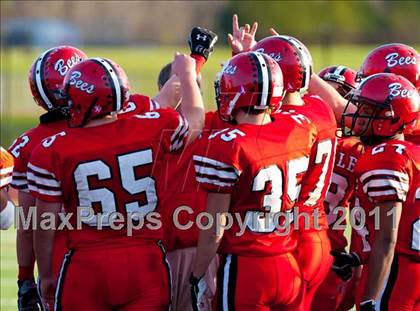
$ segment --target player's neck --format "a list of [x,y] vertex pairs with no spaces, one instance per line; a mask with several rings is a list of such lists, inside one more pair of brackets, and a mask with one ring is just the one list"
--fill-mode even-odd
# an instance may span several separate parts
[[287,91],[283,99],[283,103],[284,105],[303,106],[304,104],[304,102],[301,97],[299,92],[288,93]]
[[93,127],[103,125],[109,123],[111,123],[117,120],[117,115],[115,114],[110,114],[112,115],[107,115],[101,118],[97,119],[90,120],[84,127]]
[[238,111],[238,112],[235,117],[235,121],[236,120],[238,124],[246,124],[263,125],[267,124],[271,122],[272,122],[269,112],[258,114],[259,115],[249,114],[243,111]]

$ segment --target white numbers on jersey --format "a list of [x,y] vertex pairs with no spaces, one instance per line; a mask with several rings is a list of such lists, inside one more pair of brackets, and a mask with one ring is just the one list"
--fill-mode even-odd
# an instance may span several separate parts
[[329,184],[330,180],[326,181],[326,175],[332,160],[331,157],[333,150],[334,145],[331,139],[326,140],[320,141],[317,145],[317,151],[315,159],[315,164],[322,164],[322,170],[317,183],[314,190],[310,193],[308,198],[305,203],[307,205],[312,206],[316,204],[320,198],[323,190],[327,182]]
[[[284,180],[283,173],[277,165],[271,165],[261,169],[253,179],[252,191],[259,192],[266,190],[267,183],[271,183],[271,192],[264,194],[263,204],[264,212],[260,212],[248,211],[245,218],[247,227],[253,232],[264,233],[268,233],[273,232],[276,228],[276,215],[281,211],[283,190],[283,182]],[[287,194],[292,201],[296,200],[298,196],[300,188],[300,185],[297,180],[297,175],[306,171],[309,163],[309,159],[305,157],[302,157],[297,159],[289,160],[287,164],[287,179],[288,183],[287,188]]]
[[[345,177],[334,172],[332,176],[331,184],[325,198],[326,203],[327,203],[329,208],[327,217],[329,225],[333,225],[337,220],[338,212],[335,212],[335,209],[338,208],[340,203],[343,199],[349,186],[349,182]],[[337,190],[335,193],[331,191],[333,188]]]
[[412,236],[411,249],[413,250],[420,251],[420,218],[413,223],[412,228]]
[[46,148],[50,147],[55,141],[58,136],[62,136],[62,137],[66,135],[67,134],[63,131],[59,133],[44,139],[42,142],[42,145]]
[[[411,249],[413,250],[420,251],[420,218],[413,223],[412,228],[412,236]],[[415,201],[420,200],[420,186],[416,191],[416,195],[415,198],[417,200]]]
[[21,148],[22,148],[30,141],[29,137],[25,135],[26,136],[22,136],[21,139],[22,141],[18,144],[10,151],[12,155],[16,158],[18,158],[20,156],[20,152]]
[[126,108],[124,109],[119,112],[118,113],[118,114],[122,114],[127,113],[133,111],[137,108],[135,103],[131,101],[129,103],[128,101]]
[[403,152],[405,149],[407,147],[401,144],[388,144],[390,145],[385,144],[381,144],[377,146],[371,149],[373,150],[371,151],[372,155],[376,155],[376,154],[384,152],[385,148],[385,146],[391,146],[395,148],[395,152],[400,153],[398,154],[403,154]]
[[214,138],[220,134],[220,137],[223,141],[228,142],[229,142],[235,139],[238,135],[243,137],[243,136],[247,135],[238,129],[234,129],[230,130],[231,129],[227,128],[220,131],[214,133],[209,136],[209,139],[213,139]]
[[153,111],[149,112],[145,112],[144,114],[136,115],[135,116],[136,118],[143,119],[156,119],[160,118],[160,116],[159,112]]
[[[102,181],[115,178],[118,173],[122,183],[122,189],[132,195],[137,195],[144,192],[146,196],[146,203],[141,205],[136,201],[125,203],[125,211],[131,214],[132,218],[136,220],[155,210],[157,203],[157,198],[155,184],[155,180],[149,176],[138,178],[135,173],[135,169],[141,166],[153,163],[152,149],[147,149],[117,156],[119,172],[113,172],[110,166],[101,160],[97,160],[79,164],[74,172],[74,177],[78,193],[79,202],[79,206],[84,208],[87,207],[92,208],[92,204],[97,202],[101,204],[102,212],[101,216],[102,218],[101,225],[108,226],[110,218],[113,213],[117,212],[116,203],[115,192],[110,189],[105,187],[96,189],[90,189],[88,178],[93,176]],[[93,218],[83,221],[92,226],[98,226],[98,217],[91,217]],[[86,213],[80,216],[86,217],[87,211],[85,209]]]
[[297,113],[295,110],[291,110],[287,111],[281,111],[278,113],[285,115],[289,115],[296,123],[301,124],[305,123],[310,124],[311,122],[309,118],[302,114]]

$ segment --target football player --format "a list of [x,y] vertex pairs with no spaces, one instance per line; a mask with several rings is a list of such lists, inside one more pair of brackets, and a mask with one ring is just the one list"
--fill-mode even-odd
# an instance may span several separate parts
[[[75,47],[67,46],[58,46],[43,52],[34,62],[29,72],[29,84],[35,102],[47,112],[40,116],[40,121],[39,125],[25,132],[17,138],[15,142],[10,146],[9,151],[14,158],[15,162],[11,186],[18,190],[18,204],[22,209],[25,219],[28,219],[30,207],[35,206],[35,198],[29,193],[27,175],[29,158],[33,150],[43,139],[67,128],[67,110],[63,108],[65,104],[61,91],[62,83],[67,72],[75,65],[87,57],[85,53]],[[20,216],[17,225],[17,237],[16,244],[17,250],[18,270],[18,310],[37,310],[41,308],[38,293],[34,279],[34,264],[35,258],[33,248],[33,240],[32,223],[25,229]],[[56,243],[54,259],[54,271],[58,274],[61,262],[66,251],[64,230],[56,234]]]
[[[69,129],[48,138],[33,152],[28,166],[32,173],[29,178],[31,192],[36,198],[38,220],[34,246],[41,282],[42,298],[51,309],[55,297],[55,309],[84,310],[135,310],[144,309],[163,310],[168,307],[170,299],[169,273],[165,254],[160,241],[162,234],[160,223],[153,220],[153,215],[161,209],[156,178],[164,153],[177,152],[196,137],[203,124],[204,110],[200,92],[196,83],[195,61],[187,55],[176,54],[172,68],[181,81],[181,114],[171,109],[162,109],[125,119],[118,119],[116,113],[124,108],[128,100],[129,84],[124,71],[115,63],[107,59],[97,58],[88,59],[71,68],[62,84],[70,106]],[[77,230],[68,230],[69,250],[64,259],[58,281],[54,277],[51,269],[52,249],[51,244],[55,230],[40,227],[44,213],[58,214],[62,203],[72,226],[80,226]],[[136,225],[130,233],[130,225]],[[189,124],[193,130],[189,132]]]
[[13,168],[14,163],[13,158],[4,148],[0,146],[0,197],[1,201],[0,206],[0,229],[5,230],[9,228],[12,224],[14,220],[14,204],[10,199],[8,194],[7,189],[12,180],[12,176]]
[[[376,73],[389,72],[403,76],[419,89],[419,55],[415,49],[406,45],[397,43],[383,45],[371,51],[365,59],[356,76],[356,80],[360,81],[365,78]],[[344,252],[337,252],[333,254],[336,258],[334,265],[335,272],[344,279],[350,278],[352,274],[352,268],[357,268],[364,261],[364,266],[360,284],[357,288],[356,293],[356,302],[360,302],[364,286],[367,280],[368,273],[367,260],[371,247],[371,237],[373,234],[368,227],[363,227],[359,230],[353,230],[351,246],[351,252],[348,254]],[[420,123],[418,121],[415,129],[410,128],[405,130],[404,136],[406,140],[418,144],[418,128]],[[367,145],[371,144],[369,136],[363,136],[359,138]],[[358,198],[355,202],[357,206],[361,206]],[[347,121],[351,123],[350,118],[346,118]],[[344,139],[354,139],[352,137]]]
[[230,127],[212,133],[193,157],[197,180],[202,188],[208,192],[207,201],[208,222],[204,221],[205,228],[200,231],[196,260],[191,278],[193,306],[202,294],[202,278],[210,262],[217,252],[222,255],[219,271],[215,307],[219,310],[258,310],[277,309],[296,306],[302,294],[302,282],[297,261],[293,253],[296,248],[296,238],[290,227],[291,211],[308,164],[309,153],[316,137],[316,130],[304,116],[292,113],[270,115],[271,109],[278,110],[283,93],[283,84],[281,71],[277,63],[267,55],[256,52],[247,52],[234,56],[224,68],[219,80],[215,84],[218,112],[221,119],[230,123]]
[[[357,80],[361,80],[371,75],[378,73],[392,73],[403,76],[413,84],[420,93],[420,55],[413,47],[399,43],[390,43],[378,47],[371,51],[365,59],[357,74]],[[415,129],[409,133],[405,133],[405,139],[419,145],[420,143],[420,121],[418,121]]]
[[357,86],[356,79],[356,71],[350,68],[343,66],[328,66],[320,71],[318,75],[319,77],[334,87],[341,96],[344,97],[353,89]]
[[[191,309],[191,300],[189,279],[195,257],[198,238],[198,227],[194,224],[196,216],[205,210],[206,193],[200,189],[195,178],[194,165],[192,157],[199,144],[198,140],[189,145],[179,154],[167,154],[165,158],[162,179],[161,203],[164,208],[162,217],[164,232],[163,242],[167,251],[168,262],[171,268],[172,281],[171,285],[172,291],[171,310],[187,311]],[[200,70],[209,57],[216,41],[217,36],[209,30],[199,27],[194,27],[189,36],[190,54],[196,61],[196,71],[200,78]],[[211,263],[205,276],[206,289],[199,304],[201,310],[211,310],[211,302],[214,296],[216,284],[215,280],[217,268],[217,257]],[[205,117],[205,124],[201,135],[208,135],[209,130],[213,128],[220,129],[226,126],[219,127],[218,124],[223,123],[214,112],[206,112]],[[165,66],[159,75],[158,86],[165,86],[173,73],[171,67]],[[193,226],[186,226],[192,220]],[[179,102],[179,96],[173,102]],[[201,84],[199,78],[196,83]]]
[[333,111],[320,97],[309,95],[301,96],[307,89],[312,75],[312,58],[306,47],[294,37],[275,35],[261,40],[252,49],[265,53],[277,61],[283,73],[285,89],[285,95],[281,109],[281,112],[298,113],[309,119],[317,129],[317,139],[312,149],[308,170],[302,183],[298,197],[294,205],[299,215],[299,236],[298,259],[301,265],[306,288],[305,296],[301,307],[305,310],[309,310],[314,293],[325,278],[332,262],[330,254],[330,243],[327,233],[328,223],[324,208],[324,199],[330,183],[335,156],[336,140],[336,123]]
[[[328,233],[331,243],[331,247],[333,254],[340,253],[345,253],[348,242],[345,236],[346,220],[346,215],[354,201],[356,180],[354,177],[354,169],[358,158],[363,151],[363,145],[358,138],[350,137],[343,138],[339,135],[337,142],[337,148],[331,183],[325,198],[324,204],[328,219],[329,226]],[[349,282],[344,282],[349,280],[352,275],[350,266],[345,272],[341,266],[338,273],[342,273],[343,280],[333,271],[330,270],[325,280],[317,290],[312,303],[311,310],[349,310],[354,304],[354,292],[357,278],[355,277]],[[356,78],[356,72],[349,68],[342,66],[330,66],[320,71],[319,76],[332,86],[344,97],[350,91],[356,87],[355,76]]]
[[369,260],[367,281],[360,305],[360,310],[378,310],[414,311],[420,307],[420,257],[419,234],[420,213],[419,146],[404,140],[404,132],[414,129],[417,120],[420,102],[419,95],[415,87],[404,77],[389,73],[382,73],[370,76],[363,80],[354,92],[350,93],[350,103],[357,107],[356,113],[345,113],[343,117],[351,119],[352,128],[343,130],[343,134],[359,136],[370,142],[369,147],[360,158],[355,170],[358,181],[358,194],[361,205],[366,212],[377,209],[379,223],[375,223],[374,216],[368,217],[369,239],[373,244]]

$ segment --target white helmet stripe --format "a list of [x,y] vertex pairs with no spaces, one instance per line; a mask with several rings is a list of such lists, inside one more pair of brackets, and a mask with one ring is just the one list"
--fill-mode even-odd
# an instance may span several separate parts
[[258,64],[261,70],[262,78],[262,84],[261,97],[261,101],[258,106],[265,108],[268,106],[267,100],[268,98],[269,82],[268,69],[268,65],[265,60],[265,59],[262,54],[257,52],[253,52],[253,53],[256,57],[259,63],[260,64]]
[[308,88],[310,80],[312,60],[310,55],[306,47],[294,38],[289,36],[279,36],[288,40],[288,42],[294,46],[296,50],[297,50],[301,51],[301,55],[302,55],[305,74],[305,85],[302,85],[302,90],[306,90]]
[[346,68],[343,66],[337,66],[337,67],[334,72],[333,74],[339,76],[341,75],[341,71]]
[[51,49],[43,53],[37,60],[37,62],[35,68],[35,80],[37,89],[42,99],[45,103],[47,105],[48,109],[50,109],[54,108],[54,106],[49,99],[45,92],[41,79],[41,66],[43,62],[44,58],[51,50]]
[[116,111],[120,111],[122,107],[122,99],[121,88],[119,80],[117,74],[108,61],[102,58],[92,58],[95,60],[99,61],[106,69],[111,78],[115,88],[116,98]]

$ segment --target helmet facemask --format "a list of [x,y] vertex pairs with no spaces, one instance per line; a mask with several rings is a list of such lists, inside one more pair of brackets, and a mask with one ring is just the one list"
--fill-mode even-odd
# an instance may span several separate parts
[[[347,137],[352,136],[363,137],[370,141],[376,140],[379,137],[390,137],[385,133],[381,133],[381,128],[395,122],[394,114],[390,105],[388,104],[384,104],[372,101],[368,99],[352,95],[350,96],[350,97],[342,116],[341,122],[342,132],[342,136]],[[345,125],[351,125],[349,127]]]

